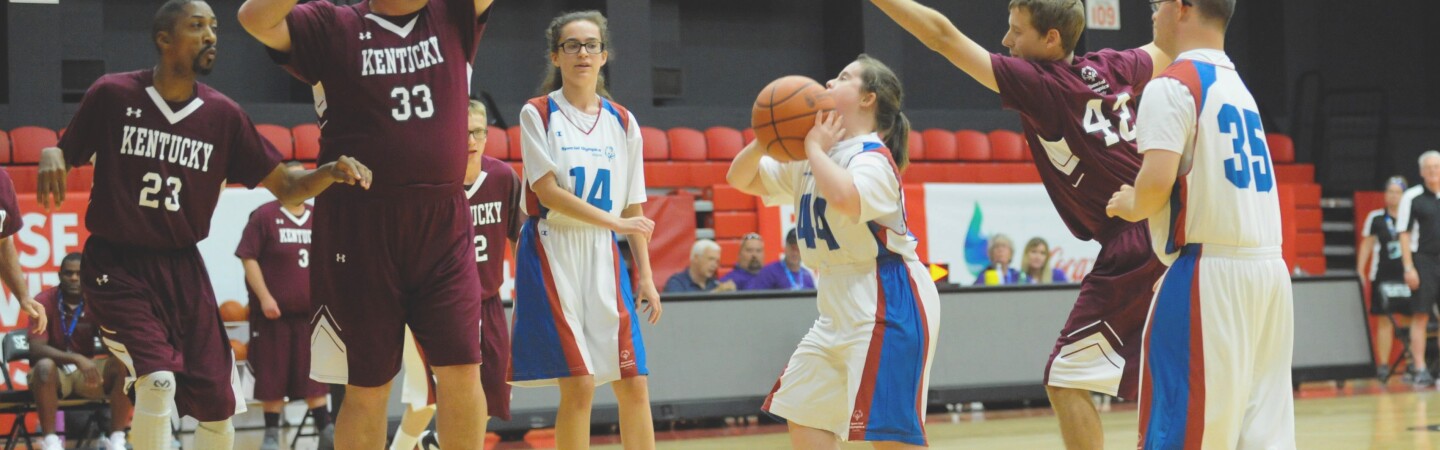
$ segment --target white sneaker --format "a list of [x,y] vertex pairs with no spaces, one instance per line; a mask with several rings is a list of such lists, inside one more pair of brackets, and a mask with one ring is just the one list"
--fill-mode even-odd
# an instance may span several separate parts
[[56,434],[49,434],[44,437],[41,444],[41,450],[63,450],[63,444]]

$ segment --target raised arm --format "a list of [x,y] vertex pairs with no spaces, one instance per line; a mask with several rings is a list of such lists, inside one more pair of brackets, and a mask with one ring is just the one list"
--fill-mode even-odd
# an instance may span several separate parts
[[[241,6],[237,15],[237,20],[244,29],[263,44],[274,50],[288,53],[291,49],[291,40],[286,18],[298,2],[294,0],[247,0]],[[479,3],[487,0],[475,0]]]
[[980,45],[960,32],[948,18],[933,9],[912,0],[870,0],[890,18],[932,50],[942,55],[954,65],[991,90],[998,92],[997,84],[991,61],[991,54]]
[[1174,56],[1166,53],[1152,42],[1139,48],[1149,54],[1152,60],[1152,64],[1153,68],[1151,78],[1158,77],[1166,68],[1172,64],[1174,60]]
[[351,157],[341,156],[337,161],[331,162],[312,170],[301,170],[293,171],[287,170],[283,164],[279,165],[260,182],[283,203],[305,200],[317,196],[333,183],[357,184],[366,189],[370,187],[373,175],[368,168]]
[[726,175],[728,184],[740,191],[754,196],[764,197],[770,195],[759,174],[761,169],[760,164],[764,154],[758,147],[755,141],[750,141],[734,159]]

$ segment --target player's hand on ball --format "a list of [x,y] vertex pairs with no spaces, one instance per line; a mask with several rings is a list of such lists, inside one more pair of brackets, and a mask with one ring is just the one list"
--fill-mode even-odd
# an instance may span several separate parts
[[640,216],[625,218],[619,220],[616,227],[613,231],[620,234],[641,234],[648,240],[652,235],[654,228],[654,222],[646,217]]
[[373,175],[370,169],[353,157],[345,156],[341,156],[338,160],[330,164],[330,168],[331,174],[337,182],[353,185],[359,184],[363,188],[368,189],[371,185]]
[[1111,217],[1119,217],[1126,220],[1130,220],[1129,215],[1133,209],[1135,196],[1133,187],[1129,185],[1123,185],[1119,191],[1115,192],[1107,203],[1106,214]]
[[47,328],[48,323],[43,306],[31,299],[27,298],[21,301],[22,308],[29,317],[35,334],[43,334]]
[[660,297],[657,290],[654,285],[653,281],[647,280],[641,280],[639,288],[636,292],[636,304],[645,303],[643,310],[648,316],[648,322],[653,325],[658,323],[663,312]]
[[816,122],[805,138],[805,147],[807,151],[817,151],[825,154],[841,140],[845,133],[839,112],[831,111],[827,112],[823,111],[816,114]]

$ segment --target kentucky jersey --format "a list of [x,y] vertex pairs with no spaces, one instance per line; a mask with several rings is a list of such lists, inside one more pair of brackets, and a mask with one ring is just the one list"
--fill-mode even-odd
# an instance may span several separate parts
[[[527,103],[521,110],[523,161],[527,187],[552,172],[557,184],[593,206],[617,216],[629,205],[644,203],[647,198],[644,185],[642,140],[638,124],[632,115],[612,102],[602,98],[598,115],[587,114],[572,106],[558,90],[545,97],[548,111],[543,114],[533,104]],[[580,225],[584,222],[547,209],[531,192],[527,192],[524,213],[542,217],[554,224],[565,225]]]
[[494,158],[482,155],[481,171],[476,181],[465,189],[475,234],[475,260],[482,287],[482,299],[498,300],[505,280],[504,265],[507,242],[518,241],[522,220],[519,213],[519,203],[521,188],[519,178],[509,164]]
[[1256,103],[1227,56],[1219,50],[1196,50],[1182,53],[1171,66],[1146,88],[1139,114],[1140,151],[1170,151],[1183,154],[1179,174],[1166,208],[1149,220],[1156,253],[1169,262],[1185,244],[1216,244],[1234,247],[1279,247],[1283,241],[1276,181],[1261,119]]
[[326,1],[313,1],[296,6],[286,19],[293,45],[289,55],[272,52],[272,56],[298,78],[325,94],[317,97],[317,111],[322,111],[320,165],[337,159],[343,152],[375,168],[374,185],[381,188],[393,186],[459,184],[463,177],[467,145],[466,136],[471,66],[487,14],[476,19],[472,0],[433,0],[415,14],[397,17],[382,16],[370,11],[369,1],[341,7]]
[[898,257],[906,261],[919,261],[916,252],[917,240],[910,234],[906,225],[900,181],[887,149],[876,134],[872,133],[840,141],[828,156],[853,176],[860,196],[860,215],[853,220],[828,208],[826,199],[818,192],[808,161],[782,163],[770,158],[761,159],[760,175],[769,196],[763,198],[768,207],[786,203],[795,205],[797,217],[797,238],[803,261],[824,274],[825,268],[862,264],[874,265],[878,258],[889,256]]
[[1053,61],[1034,61],[992,54],[992,65],[1003,106],[1020,112],[1025,136],[1042,181],[1058,212],[1074,236],[1083,240],[1108,240],[1125,222],[1105,216],[1105,208],[1111,194],[1135,179],[1141,161],[1135,150],[1136,129],[1134,113],[1138,94],[1153,72],[1152,60],[1143,49],[1116,51],[1108,49],[1076,56],[1073,62]]
[[195,83],[195,96],[186,102],[172,103],[165,100],[153,86],[151,70],[104,75],[94,83],[84,97],[59,145],[68,164],[75,166],[87,164],[95,157],[94,185],[85,222],[90,233],[113,243],[152,248],[176,249],[192,246],[209,235],[211,217],[225,182],[238,183],[253,188],[278,166],[282,155],[256,131],[253,123],[234,101],[203,83]]

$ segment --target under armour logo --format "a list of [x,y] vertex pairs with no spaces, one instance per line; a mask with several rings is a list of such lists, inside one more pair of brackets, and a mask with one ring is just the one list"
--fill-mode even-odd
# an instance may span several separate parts
[[336,262],[343,263],[347,262],[346,261],[346,255],[337,253],[336,256]]
[[108,283],[108,275],[102,275],[96,279],[97,286],[98,285],[102,285],[102,286]]
[[275,220],[276,224],[282,224],[282,226],[284,222],[283,219],[276,218],[278,219]]
[[372,36],[371,32],[360,32],[358,36],[360,40],[369,40],[373,37]]
[[137,118],[141,117],[141,110],[138,108],[127,108],[126,117],[133,117]]

